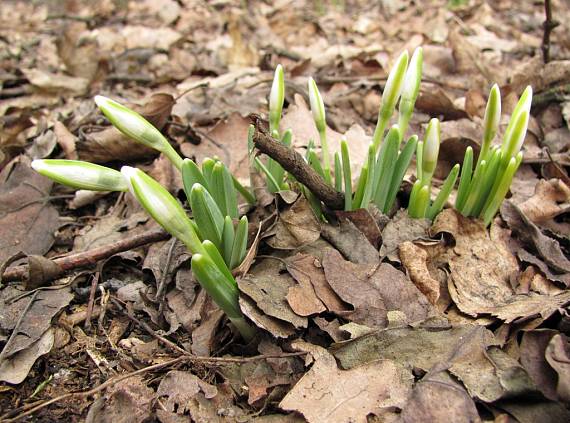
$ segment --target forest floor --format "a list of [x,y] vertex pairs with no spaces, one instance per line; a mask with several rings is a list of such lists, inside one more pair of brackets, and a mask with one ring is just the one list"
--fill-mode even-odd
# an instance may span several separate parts
[[[552,20],[560,24],[549,31],[543,1],[410,1],[321,1],[69,0],[3,1],[0,6],[0,348],[0,421],[179,422],[397,422],[570,422],[570,176],[570,2],[551,1]],[[479,151],[486,100],[493,82],[501,88],[503,114],[497,144],[523,88],[531,84],[534,95],[523,161],[512,184],[511,193],[490,228],[447,207],[434,221],[410,218],[396,207],[388,217],[364,210],[330,215],[327,223],[317,219],[303,196],[289,190],[275,196],[258,189],[256,207],[243,208],[250,218],[250,252],[247,272],[238,277],[241,310],[260,331],[254,342],[245,345],[193,277],[188,250],[160,230],[130,194],[75,191],[52,182],[31,170],[30,160],[48,158],[78,159],[118,168],[124,164],[144,169],[184,203],[181,176],[167,159],[123,136],[101,115],[92,98],[99,93],[135,108],[160,129],[181,155],[198,161],[217,155],[245,185],[250,175],[247,135],[252,113],[266,117],[273,71],[279,63],[284,66],[286,87],[282,129],[292,129],[294,148],[301,152],[318,137],[308,104],[307,80],[312,75],[323,94],[332,153],[346,135],[355,168],[364,163],[388,73],[400,52],[423,46],[423,80],[409,132],[423,138],[429,118],[441,119],[441,148],[434,184],[438,188],[454,163],[460,163],[468,145]],[[416,170],[412,163],[397,200],[405,208]]]

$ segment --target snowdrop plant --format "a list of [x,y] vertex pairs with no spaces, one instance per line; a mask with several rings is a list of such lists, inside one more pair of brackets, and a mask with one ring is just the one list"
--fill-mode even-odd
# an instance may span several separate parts
[[308,88],[311,112],[319,135],[321,146],[321,157],[324,179],[330,184],[332,183],[331,174],[330,158],[326,133],[326,120],[324,102],[314,79],[311,77],[308,82]]
[[121,172],[102,166],[80,161],[60,160],[35,160],[31,165],[36,171],[60,183],[81,189],[113,191],[130,191],[149,214],[155,220],[169,233],[183,242],[192,254],[192,269],[196,279],[225,313],[246,340],[253,338],[254,330],[246,321],[239,308],[237,284],[230,270],[241,263],[246,253],[248,224],[245,215],[238,221],[237,191],[240,187],[247,192],[235,179],[223,163],[213,159],[205,159],[201,169],[189,159],[182,160],[159,131],[141,116],[116,102],[98,96],[97,101],[111,122],[127,135],[134,137],[138,141],[164,152],[181,171],[185,189],[194,215],[194,220],[190,219],[178,201],[159,183],[139,169],[123,166]]
[[[385,130],[393,114],[403,88],[407,70],[409,56],[407,51],[404,51],[398,58],[390,72],[382,94],[382,99],[380,107],[376,126],[373,137],[373,144],[377,152],[384,135]],[[409,75],[410,79],[407,94],[413,95],[416,81],[411,81],[412,75],[418,76],[412,72]],[[418,93],[419,91],[419,81],[420,75],[417,81],[418,85]],[[407,122],[405,126],[407,127]]]
[[511,116],[500,147],[498,146],[492,147],[491,144],[497,133],[501,115],[501,100],[499,87],[495,84],[491,89],[484,117],[484,133],[480,152],[474,171],[473,167],[473,152],[470,147],[466,150],[463,165],[462,173],[455,206],[463,215],[481,218],[487,226],[491,223],[507,193],[515,173],[520,165],[523,155],[520,150],[524,141],[527,131],[532,100],[532,89],[529,85],[522,94]]
[[181,169],[182,163],[182,159],[159,130],[138,113],[115,101],[100,95],[98,95],[93,99],[101,111],[113,125],[121,132],[128,137],[140,143],[156,150],[162,153],[179,169]]
[[207,158],[203,161],[201,170],[192,160],[184,159],[182,167],[182,173],[184,188],[190,203],[194,219],[197,225],[199,233],[202,239],[210,240],[220,252],[226,265],[231,269],[237,267],[243,260],[246,254],[248,227],[248,221],[245,215],[238,221],[239,215],[237,200],[237,192],[233,184],[230,172],[222,162]]
[[425,139],[417,144],[416,160],[417,172],[417,179],[412,188],[408,208],[408,214],[414,218],[426,218],[433,219],[440,212],[454,187],[459,171],[460,166],[457,163],[451,170],[443,184],[440,191],[435,200],[431,203],[431,188],[433,175],[436,169],[439,152],[440,142],[440,124],[438,119],[431,119],[426,130]]
[[[273,80],[269,98],[269,123],[271,136],[290,148],[292,139],[292,133],[289,129],[282,134],[279,129],[284,101],[285,89],[284,76],[284,72],[281,65],[277,65]],[[271,158],[267,159],[265,164],[257,156],[254,160],[255,166],[265,174],[267,183],[268,190],[272,193],[289,189],[289,185],[286,181],[287,174],[280,164]],[[252,141],[248,139],[248,143],[252,149]]]
[[[388,213],[394,203],[400,185],[416,149],[417,136],[410,137],[400,152],[400,145],[408,126],[419,91],[422,72],[423,54],[421,48],[417,48],[408,64],[408,52],[404,51],[398,58],[390,72],[384,90],[371,146],[366,160],[362,166],[354,194],[352,192],[352,183],[350,169],[350,159],[347,141],[341,142],[341,152],[334,155],[334,187],[341,192],[344,185],[345,209],[350,210],[367,207],[372,202],[384,213]],[[322,144],[322,157],[318,161],[316,153],[308,154],[308,162],[325,180],[331,184],[329,156],[326,135],[326,125],[324,104],[315,81],[309,78],[309,95],[312,114]],[[399,102],[398,124],[393,126],[384,137],[385,130]]]

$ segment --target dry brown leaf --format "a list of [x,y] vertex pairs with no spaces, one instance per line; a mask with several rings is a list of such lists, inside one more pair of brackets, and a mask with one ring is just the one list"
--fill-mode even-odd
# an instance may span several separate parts
[[[320,145],[320,139],[313,120],[311,112],[302,96],[297,93],[294,97],[295,103],[289,106],[281,121],[280,127],[284,130],[291,129],[294,137],[293,142],[293,146],[298,149],[305,149],[311,139],[319,149]],[[371,137],[366,135],[363,129],[357,125],[353,125],[345,134],[349,145],[351,166],[353,175],[358,175],[359,170],[366,159],[369,145]],[[342,134],[333,130],[327,126],[326,132],[329,152],[332,156],[336,152],[340,152],[340,141],[342,138]],[[323,97],[326,104],[326,94],[323,92]]]
[[335,213],[339,220],[348,220],[353,223],[360,232],[365,235],[371,245],[377,250],[382,241],[382,237],[380,229],[375,219],[368,209],[357,209],[359,210],[345,211],[336,211]]
[[197,145],[187,143],[183,144],[182,151],[185,156],[193,158],[199,164],[207,157],[218,156],[226,165],[229,169],[240,181],[249,183],[249,162],[247,140],[248,129],[250,124],[250,120],[241,116],[239,113],[232,113],[226,118],[218,122],[208,133],[206,137],[203,137],[201,142]]
[[439,371],[448,370],[465,386],[471,396],[487,402],[493,402],[499,399],[536,391],[533,384],[518,362],[494,346],[497,342],[492,333],[483,327],[475,325],[460,325],[450,328],[435,328],[431,329],[419,328],[396,328],[377,331],[340,345],[334,354],[344,368],[349,368],[380,359],[393,360],[409,369],[417,368],[427,371]]
[[[462,312],[475,317],[481,313],[488,313],[496,307],[506,303],[513,295],[513,291],[510,285],[510,278],[515,275],[518,270],[518,263],[500,239],[491,239],[483,223],[479,220],[466,218],[452,209],[445,209],[437,217],[431,229],[432,234],[449,233],[455,240],[455,245],[447,252],[450,271],[450,277],[448,288],[454,302]],[[488,265],[493,262],[493,266]]]
[[507,200],[503,202],[500,211],[503,218],[509,226],[519,237],[523,242],[529,244],[535,248],[544,261],[555,271],[561,273],[566,273],[570,272],[570,262],[563,253],[559,244],[555,239],[548,237],[542,233],[536,225],[530,221],[520,209],[513,203]]
[[537,56],[530,60],[521,62],[519,67],[513,71],[510,83],[508,87],[510,91],[518,93],[522,92],[527,85],[531,85],[534,92],[540,92],[547,88],[560,84],[568,84],[570,81],[570,60],[553,60],[544,65],[541,57]]
[[218,332],[218,329],[225,316],[223,311],[219,310],[211,310],[200,323],[197,327],[192,330],[192,348],[191,346],[192,353],[198,356],[210,356],[215,346],[216,336]]
[[547,399],[553,400],[557,400],[556,385],[556,381],[557,375],[555,370],[546,362],[545,353],[552,338],[558,332],[550,329],[536,329],[538,330],[526,331],[523,333],[520,347],[520,359],[521,363],[533,381]]
[[561,282],[568,287],[570,284],[570,273],[554,274],[549,268],[546,263],[524,249],[521,248],[517,250],[517,256],[521,261],[532,264],[538,267],[543,274],[551,281]]
[[501,401],[495,404],[498,409],[506,411],[513,418],[518,422],[523,423],[535,423],[540,422],[565,423],[570,421],[570,413],[566,407],[560,402],[542,401],[521,401],[518,397],[508,401]]
[[49,328],[37,339],[26,348],[15,353],[0,363],[0,381],[15,385],[23,382],[26,378],[36,360],[41,356],[48,353],[52,348],[54,344],[54,334],[55,332],[53,328]]
[[400,209],[392,219],[391,218],[382,231],[382,245],[380,249],[380,256],[387,257],[390,261],[399,262],[398,253],[398,249],[403,242],[410,241],[414,241],[423,238],[428,238],[428,231],[430,224],[429,219],[411,219],[406,210]]
[[308,277],[316,295],[329,311],[334,313],[340,316],[344,316],[352,310],[350,306],[342,301],[326,280],[323,268],[317,258],[312,255],[307,255],[303,256],[299,255],[299,260],[295,262],[292,268],[288,263],[288,270],[295,279],[300,272],[301,277]]
[[549,220],[570,209],[570,188],[563,182],[559,179],[542,180],[541,178],[538,182],[535,188],[535,192],[533,196],[519,205],[521,212],[525,214],[529,220],[535,223],[539,223]]
[[408,400],[401,413],[401,423],[445,422],[443,421],[462,423],[473,423],[481,421],[474,402],[461,384],[444,372],[433,374],[429,374],[416,384]]
[[295,283],[291,276],[285,273],[280,273],[279,262],[275,260],[266,259],[261,261],[252,269],[252,273],[238,279],[238,284],[239,290],[255,301],[256,305],[265,313],[271,316],[289,323],[298,328],[306,328],[308,323],[307,318],[297,315],[291,308],[287,302],[287,296],[289,289],[295,286]]
[[458,28],[454,28],[449,34],[449,42],[453,50],[453,56],[457,65],[456,72],[466,75],[472,75],[472,88],[476,88],[485,89],[487,84],[491,82],[496,82],[502,85],[504,77],[495,66],[492,70],[483,57],[482,53],[476,46],[471,43],[463,36]]
[[432,90],[422,90],[419,95],[415,104],[415,108],[432,116],[442,115],[447,120],[451,120],[451,121],[468,117],[465,110],[459,109],[455,106],[453,102],[441,87],[436,87]]
[[246,316],[258,327],[267,331],[277,338],[287,338],[295,334],[295,328],[292,324],[270,316],[262,312],[260,308],[257,307],[255,301],[244,295],[240,295],[239,302],[240,308],[244,314]]
[[377,249],[371,244],[367,238],[350,220],[343,219],[338,222],[338,225],[327,224],[323,224],[321,228],[322,237],[328,241],[346,257],[351,261],[355,263],[362,263],[377,264],[380,260]]
[[324,318],[320,317],[313,318],[313,320],[316,325],[330,336],[334,342],[340,342],[346,340],[347,336],[346,338],[344,331],[340,329],[340,322],[336,319],[329,321]]
[[440,296],[440,283],[431,277],[427,265],[427,252],[420,247],[415,245],[411,242],[406,241],[399,245],[399,255],[402,263],[409,275],[411,280],[433,305],[436,305]]
[[166,397],[164,400],[164,405],[168,411],[175,411],[179,414],[184,414],[188,411],[186,407],[189,400],[202,391],[207,399],[213,398],[217,395],[217,391],[216,387],[203,381],[191,373],[186,371],[172,370],[166,374],[161,381],[156,393],[157,397]]
[[383,300],[377,290],[369,280],[369,273],[374,267],[370,265],[360,265],[349,262],[344,259],[338,251],[331,249],[327,249],[324,255],[322,263],[327,281],[339,297],[344,301],[354,306],[354,311],[345,317],[352,321],[371,327],[381,328],[385,327],[387,321],[386,316],[387,310]]
[[558,375],[558,380],[556,390],[558,397],[565,402],[570,402],[570,345],[569,338],[562,334],[555,334],[548,344],[545,353],[546,360],[551,367],[555,370]]
[[301,379],[278,405],[284,410],[300,412],[310,422],[318,423],[322,422],[339,423],[355,422],[366,423],[368,414],[376,414],[393,407],[402,408],[409,394],[412,378],[411,374],[400,368],[397,364],[390,360],[378,360],[347,370],[338,369],[334,357],[325,352],[318,356],[312,368]]
[[61,74],[56,74],[38,69],[22,69],[22,71],[31,84],[35,86],[40,92],[46,92],[54,94],[60,94],[62,91],[67,92],[71,95],[78,96],[85,94],[87,92],[89,84],[89,80],[81,77],[73,77]]
[[271,231],[275,234],[266,241],[272,248],[289,250],[298,248],[316,241],[320,236],[320,225],[311,208],[309,203],[304,196],[301,196],[291,205],[287,207],[279,214],[279,218],[275,226]]
[[155,393],[153,389],[148,386],[142,376],[136,375],[118,382],[107,389],[104,396],[94,401],[89,410],[88,416],[92,421],[101,422],[120,422],[124,421],[135,422],[139,422],[151,418],[152,412],[152,405],[155,400]]
[[323,259],[323,265],[327,279],[337,294],[345,301],[354,305],[356,311],[347,317],[352,321],[372,327],[382,327],[386,324],[387,311],[397,311],[404,314],[403,320],[409,323],[422,321],[429,317],[438,314],[426,298],[414,285],[405,274],[385,262],[380,265],[356,264],[346,261],[334,250],[327,250]]
[[62,122],[56,121],[54,124],[54,130],[56,137],[57,142],[60,146],[64,153],[67,159],[73,160],[77,160],[76,143],[76,138],[67,128]]
[[287,270],[298,283],[298,284],[289,289],[287,296],[287,301],[295,313],[302,316],[308,316],[312,314],[316,314],[328,310],[317,296],[311,280],[319,277],[322,272],[314,266],[315,257],[299,253],[287,261]]
[[19,252],[41,255],[47,252],[51,247],[54,241],[54,234],[60,226],[58,211],[47,201],[53,182],[30,169],[30,160],[23,156],[19,156],[3,168],[0,174],[0,263]]
[[34,138],[32,145],[26,149],[27,155],[32,159],[41,159],[46,158],[51,155],[53,151],[57,144],[56,135],[54,131],[49,129],[40,134]]

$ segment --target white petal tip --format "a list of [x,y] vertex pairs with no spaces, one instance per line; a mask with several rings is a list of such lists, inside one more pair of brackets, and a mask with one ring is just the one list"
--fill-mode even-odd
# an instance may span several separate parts
[[38,159],[31,161],[31,166],[34,170],[39,171],[43,169],[45,169],[45,164],[43,160],[36,160]]
[[136,168],[128,166],[122,166],[121,168],[121,172],[125,177],[128,180],[136,174],[137,170]]

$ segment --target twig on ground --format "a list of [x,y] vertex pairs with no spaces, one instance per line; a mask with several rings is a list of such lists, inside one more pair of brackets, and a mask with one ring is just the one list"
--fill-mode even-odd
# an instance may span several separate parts
[[543,37],[541,47],[543,55],[543,61],[546,65],[550,60],[550,37],[551,33],[560,23],[552,19],[552,13],[551,0],[544,0],[545,20],[543,24]]
[[87,331],[91,326],[91,317],[93,312],[95,297],[96,292],[100,277],[100,272],[96,271],[92,279],[92,281],[88,303],[84,327]]
[[120,310],[131,320],[142,328],[159,341],[171,349],[175,351],[184,355],[190,355],[190,353],[164,337],[160,335],[153,330],[149,325],[144,322],[139,320],[120,303],[117,299],[111,297],[111,302]]
[[[87,251],[58,258],[51,260],[62,270],[52,277],[56,278],[65,272],[70,270],[95,264],[99,261],[107,258],[115,254],[145,245],[151,243],[161,241],[168,239],[171,236],[163,230],[153,230],[124,239],[108,245],[103,246]],[[25,279],[29,273],[29,265],[21,265],[19,266],[9,267],[4,273],[2,277],[2,281],[20,281]]]
[[275,140],[269,134],[266,125],[258,115],[252,114],[250,116],[256,128],[253,138],[253,142],[256,148],[276,161],[287,171],[291,173],[298,181],[304,185],[320,200],[327,206],[334,210],[342,210],[344,207],[344,194],[335,190],[332,186],[328,185],[324,179],[313,170],[300,154]]

